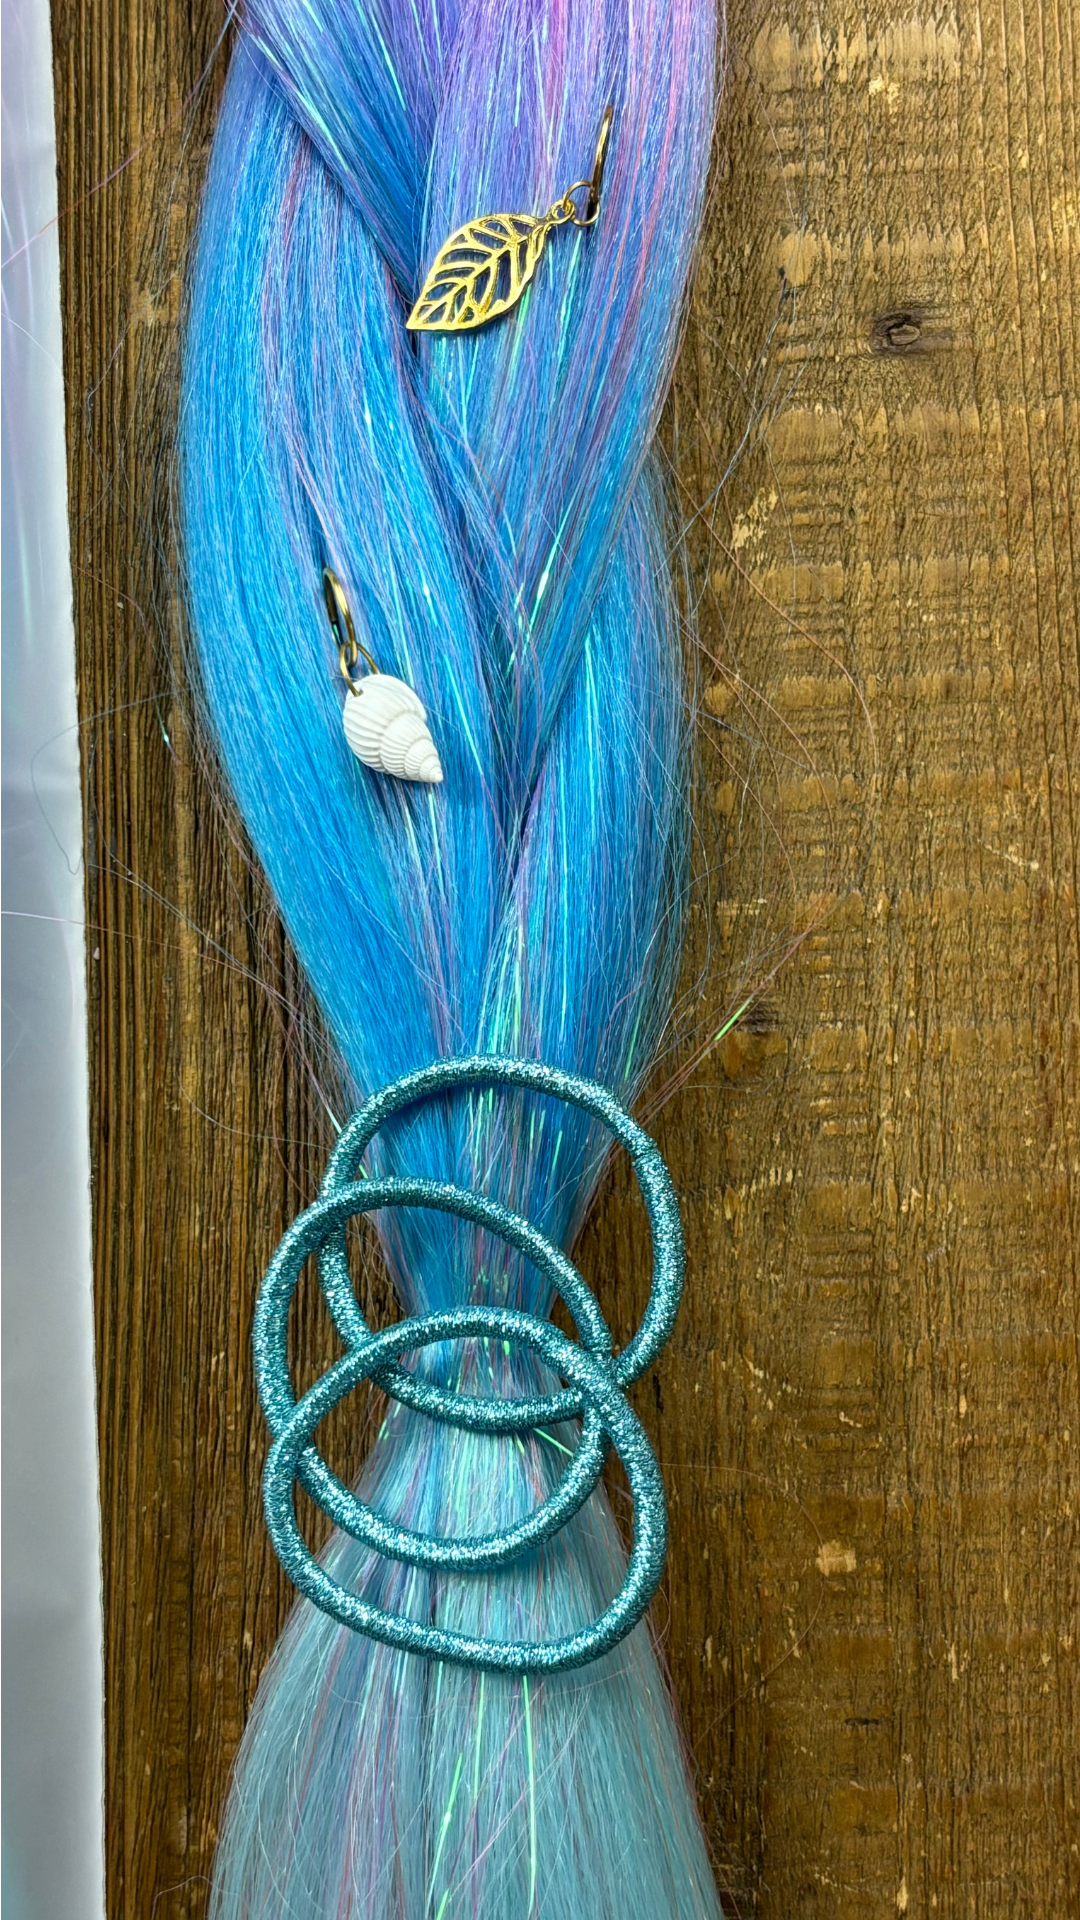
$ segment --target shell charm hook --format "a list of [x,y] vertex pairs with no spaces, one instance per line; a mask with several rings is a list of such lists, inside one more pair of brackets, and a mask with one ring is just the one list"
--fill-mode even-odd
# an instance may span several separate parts
[[[426,710],[414,690],[397,677],[380,672],[370,654],[357,641],[349,606],[339,579],[330,567],[323,570],[323,590],[329,621],[338,644],[340,669],[349,689],[342,714],[346,742],[359,760],[371,769],[405,781],[433,785],[443,782],[441,762],[427,723]],[[356,668],[361,655],[369,670],[357,678]]]

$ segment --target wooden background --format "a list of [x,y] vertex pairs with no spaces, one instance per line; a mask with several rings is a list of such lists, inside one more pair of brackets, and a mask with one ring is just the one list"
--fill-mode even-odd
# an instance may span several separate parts
[[[1075,554],[1080,531],[1077,365],[1077,18],[1054,0],[903,10],[845,0],[737,4],[708,230],[670,426],[707,646],[701,820],[724,887],[700,906],[688,984],[709,1019],[769,975],[764,1003],[711,1056],[657,1122],[686,1204],[692,1265],[688,1305],[656,1390],[642,1397],[672,1492],[674,1542],[661,1622],[731,1915],[1061,1920],[1080,1911],[1078,1788],[1080,1581],[1076,1335],[1078,978],[1076,903],[1080,729]],[[292,1212],[311,1195],[327,1139],[296,1059],[291,964],[228,823],[214,810],[193,745],[169,620],[167,474],[182,269],[221,66],[219,9],[202,0],[54,0],[72,522],[87,804],[97,1293],[106,1608],[110,1920],[175,1920],[203,1914],[217,1817],[245,1711],[289,1599],[263,1538],[256,1485],[265,1440],[253,1404],[247,1335],[260,1266]],[[592,1263],[631,1256],[619,1178],[588,1235]]]

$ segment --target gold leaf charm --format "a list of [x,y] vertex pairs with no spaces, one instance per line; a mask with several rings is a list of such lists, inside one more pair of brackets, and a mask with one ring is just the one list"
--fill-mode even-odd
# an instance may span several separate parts
[[555,219],[502,213],[477,218],[455,231],[441,247],[406,323],[410,330],[451,332],[471,330],[507,311],[517,303],[533,277]]
[[[505,313],[517,304],[534,276],[549,235],[557,227],[569,224],[584,229],[594,224],[600,211],[600,193],[614,107],[608,105],[604,112],[591,177],[575,182],[545,215],[502,213],[480,216],[453,232],[440,249],[405,325],[412,331],[457,332],[472,330]],[[579,213],[575,194],[588,188],[584,214]]]

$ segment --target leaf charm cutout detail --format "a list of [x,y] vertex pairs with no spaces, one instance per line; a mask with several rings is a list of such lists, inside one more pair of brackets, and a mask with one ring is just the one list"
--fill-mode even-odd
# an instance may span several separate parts
[[478,217],[454,232],[441,247],[405,325],[413,331],[454,332],[471,330],[508,311],[518,302],[533,277],[555,221],[548,217],[502,213]]

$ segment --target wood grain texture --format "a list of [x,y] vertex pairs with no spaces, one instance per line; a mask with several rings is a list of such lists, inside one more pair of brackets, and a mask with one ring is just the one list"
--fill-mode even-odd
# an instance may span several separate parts
[[[655,1121],[686,1202],[692,1282],[676,1342],[637,1402],[657,1438],[673,1502],[671,1573],[659,1615],[732,1915],[1063,1920],[1080,1910],[1077,1288],[1080,989],[1076,908],[1080,710],[1074,545],[1080,537],[1076,16],[1049,0],[905,12],[794,0],[782,10],[737,6],[708,229],[669,427],[707,650],[701,735],[703,837],[722,877],[697,910],[687,980],[704,1022],[765,993]],[[312,1193],[330,1127],[295,1045],[297,984],[279,932],[198,764],[171,631],[166,479],[182,269],[219,66],[196,95],[221,19],[173,0],[54,0],[72,518],[88,823],[95,1221],[106,1605],[110,1920],[199,1916],[228,1769],[255,1683],[289,1603],[257,1512],[263,1435],[253,1402],[247,1331],[260,1267],[289,1215]],[[638,1222],[616,1174],[583,1252],[627,1328],[643,1281]],[[300,1330],[305,1368],[326,1342],[314,1316]]]

